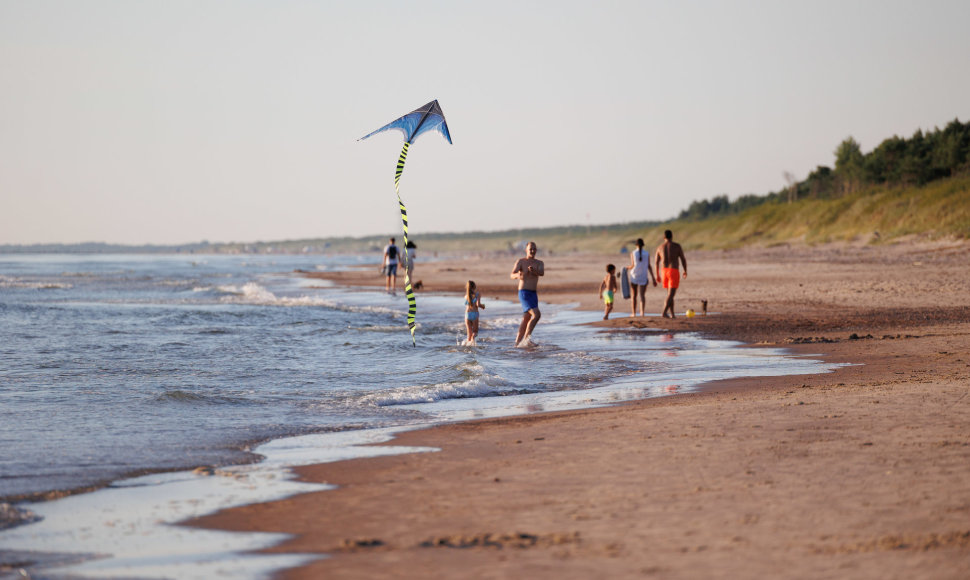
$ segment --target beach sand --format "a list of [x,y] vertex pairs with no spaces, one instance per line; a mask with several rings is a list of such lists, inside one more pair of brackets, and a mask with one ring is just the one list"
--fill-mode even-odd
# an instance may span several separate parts
[[[831,374],[741,379],[712,383],[704,391],[590,410],[468,422],[406,433],[391,443],[438,447],[440,452],[356,460],[298,468],[300,479],[337,484],[339,489],[229,510],[193,521],[192,526],[291,533],[295,537],[267,551],[331,554],[329,558],[279,574],[287,579],[348,578],[969,578],[970,564],[970,244],[955,242],[909,242],[895,245],[800,247],[686,253],[690,271],[677,296],[678,314],[707,298],[710,315],[669,321],[656,316],[616,318],[594,325],[626,329],[691,331],[818,356],[829,362],[854,363]],[[477,281],[484,298],[513,299],[515,288],[508,275],[517,256],[506,255],[417,264],[424,291],[460,293],[467,278]],[[540,284],[540,300],[602,310],[597,291],[607,261],[625,266],[624,256],[544,256],[547,274]],[[384,282],[371,269],[312,275],[346,284],[378,286]],[[663,292],[651,287],[647,294],[647,312],[660,312]],[[629,313],[630,302],[618,297],[615,313]],[[534,333],[541,344],[542,323]]]

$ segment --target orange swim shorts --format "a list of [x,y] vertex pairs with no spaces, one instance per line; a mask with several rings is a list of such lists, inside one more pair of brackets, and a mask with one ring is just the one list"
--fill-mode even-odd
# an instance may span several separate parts
[[679,288],[680,278],[680,273],[678,268],[662,268],[662,280],[663,288]]

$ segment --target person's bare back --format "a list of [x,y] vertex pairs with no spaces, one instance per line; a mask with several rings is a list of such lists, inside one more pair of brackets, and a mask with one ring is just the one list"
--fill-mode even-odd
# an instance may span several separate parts
[[[669,229],[664,234],[664,241],[657,249],[655,253],[656,268],[657,274],[667,292],[662,317],[675,317],[674,310],[674,298],[682,277],[687,278],[687,262],[681,245],[672,241],[672,233]],[[684,267],[681,275],[680,268],[681,263]]]
[[669,240],[667,240],[658,247],[656,252],[658,267],[679,269],[680,262],[683,262],[686,269],[686,261],[683,250],[680,244]]

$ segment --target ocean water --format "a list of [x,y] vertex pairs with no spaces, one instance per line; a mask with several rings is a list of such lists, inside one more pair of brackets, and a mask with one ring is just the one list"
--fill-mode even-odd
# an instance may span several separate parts
[[[108,490],[28,506],[44,520],[0,532],[0,550],[98,553],[98,558],[80,557],[97,577],[207,577],[215,572],[183,547],[207,545],[205,541],[167,538],[156,526],[230,505],[279,497],[309,488],[285,483],[287,466],[372,454],[354,445],[390,435],[396,430],[446,421],[585,407],[687,391],[711,380],[740,376],[828,372],[832,366],[777,350],[739,348],[733,343],[664,332],[607,332],[582,325],[602,315],[544,303],[534,349],[514,349],[511,344],[522,313],[517,304],[485,299],[478,347],[463,347],[463,297],[455,295],[418,294],[418,348],[413,348],[406,325],[406,299],[377,291],[339,287],[300,275],[296,270],[333,270],[369,264],[378,277],[374,256],[0,255],[0,498],[14,499],[44,492],[110,484]],[[236,552],[254,548],[236,534],[234,543],[217,536],[213,549],[238,568],[218,569],[235,577],[257,577],[296,561],[239,559]],[[157,534],[151,548],[115,537],[120,526],[104,524],[102,537],[90,529],[116,511],[144,515],[126,525],[152,527]],[[207,478],[181,471],[203,465],[216,466],[235,477]],[[152,564],[110,570],[103,562],[135,561],[139,557]],[[77,525],[101,539],[86,547],[78,543]],[[280,540],[272,535],[252,540],[261,546]],[[227,489],[248,478],[264,482]],[[124,538],[151,536],[147,530]]]

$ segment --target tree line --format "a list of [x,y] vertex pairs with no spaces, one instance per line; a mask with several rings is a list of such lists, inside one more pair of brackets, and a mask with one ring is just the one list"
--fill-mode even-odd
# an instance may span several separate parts
[[872,186],[921,186],[933,181],[970,171],[970,124],[954,119],[943,128],[925,132],[918,130],[908,139],[896,136],[886,139],[870,152],[864,155],[858,142],[851,136],[842,141],[834,151],[835,168],[820,165],[802,181],[791,180],[788,186],[780,191],[761,195],[751,194],[741,196],[732,202],[727,195],[716,196],[709,200],[695,201],[678,215],[678,219],[699,220],[715,215],[739,213],[751,207],[770,202],[790,202],[802,198],[831,199],[851,194]]

